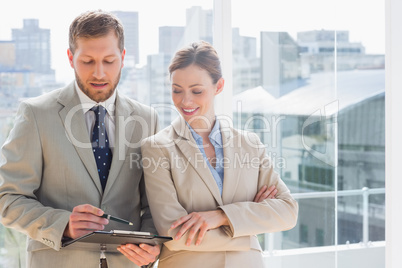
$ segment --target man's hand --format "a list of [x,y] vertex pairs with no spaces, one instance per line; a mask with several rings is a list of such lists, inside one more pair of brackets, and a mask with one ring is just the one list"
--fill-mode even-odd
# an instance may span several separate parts
[[105,213],[102,210],[98,208],[88,204],[80,205],[74,207],[72,214],[70,216],[69,221],[66,227],[63,235],[74,239],[89,233],[95,231],[103,230],[105,225],[109,224],[109,220],[100,217]]
[[158,245],[154,246],[153,246],[146,244],[135,245],[133,244],[127,244],[125,245],[120,246],[116,249],[119,251],[124,255],[131,261],[140,267],[156,261],[156,259],[160,252],[160,248]]
[[277,190],[275,186],[276,185],[273,185],[268,188],[267,185],[264,185],[256,195],[253,201],[258,203],[261,202],[267,198],[272,199],[276,198]]
[[173,229],[181,225],[183,225],[177,233],[174,239],[179,240],[189,229],[189,234],[186,243],[188,247],[198,232],[198,236],[195,245],[199,245],[202,241],[207,231],[211,229],[215,229],[221,226],[230,224],[226,215],[222,210],[218,209],[219,210],[200,212],[193,212],[187,215],[182,217],[172,224],[171,228],[169,229]]

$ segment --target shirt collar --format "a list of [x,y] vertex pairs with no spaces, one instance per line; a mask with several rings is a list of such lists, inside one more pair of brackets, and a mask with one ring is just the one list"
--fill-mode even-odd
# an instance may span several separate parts
[[[216,119],[215,122],[214,126],[211,131],[211,132],[208,137],[215,147],[217,145],[222,146],[222,137],[220,129],[220,124],[218,119]],[[201,142],[202,145],[202,137],[194,131],[192,127],[186,122],[186,123],[190,130],[193,137],[197,143],[198,144]]]
[[217,145],[222,146],[222,137],[220,129],[220,124],[218,119],[216,119],[215,122],[214,126],[210,134],[209,135],[209,139],[217,144]]
[[96,105],[100,105],[104,107],[106,109],[110,116],[114,116],[114,114],[115,108],[114,108],[116,97],[116,90],[115,89],[111,97],[109,97],[106,101],[98,103],[93,100],[86,95],[79,87],[77,82],[75,80],[75,88],[80,100],[84,114],[89,111],[92,107]]
[[190,130],[191,133],[193,137],[197,143],[198,145],[201,142],[202,145],[202,140],[203,140],[201,136],[195,132],[193,128],[187,123],[189,122],[186,122],[186,124]]

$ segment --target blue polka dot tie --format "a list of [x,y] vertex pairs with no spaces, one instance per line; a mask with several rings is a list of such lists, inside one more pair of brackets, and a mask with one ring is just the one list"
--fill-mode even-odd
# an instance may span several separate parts
[[99,176],[103,191],[105,188],[110,168],[112,160],[112,153],[109,144],[108,135],[107,137],[105,122],[106,109],[101,106],[95,106],[91,109],[95,114],[95,118],[96,118],[92,134],[92,143],[93,151],[97,166]]

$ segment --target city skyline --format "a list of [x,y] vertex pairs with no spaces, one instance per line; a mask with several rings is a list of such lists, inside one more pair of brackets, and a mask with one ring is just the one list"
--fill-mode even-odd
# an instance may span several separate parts
[[[163,1],[158,3],[159,8],[155,9],[154,1],[137,1],[134,3],[121,0],[109,1],[79,1],[73,0],[65,5],[56,4],[43,0],[31,1],[24,0],[7,3],[7,8],[0,9],[0,40],[11,40],[11,28],[22,28],[24,18],[39,19],[39,28],[51,29],[51,46],[52,68],[56,70],[56,80],[65,83],[71,81],[74,77],[74,73],[69,64],[67,56],[68,40],[68,29],[70,24],[77,15],[88,10],[100,9],[108,11],[134,11],[139,13],[139,17],[140,61],[144,65],[148,54],[158,53],[158,27],[162,25],[185,25],[185,9],[195,5],[205,8],[212,9],[212,2],[199,0],[174,0],[180,8],[171,9],[172,3]],[[172,15],[166,16],[166,12],[169,8]]]
[[[186,9],[195,6],[200,6],[204,9],[213,9],[213,1],[192,0],[192,1],[177,0],[172,3],[158,2],[158,9],[153,8],[154,1],[127,4],[119,0],[112,3],[90,1],[64,7],[53,5],[49,7],[52,13],[40,7],[43,0],[33,2],[27,1],[18,1],[11,3],[7,8],[0,11],[0,41],[6,41],[11,40],[11,28],[22,28],[23,18],[34,18],[39,19],[39,27],[45,29],[51,29],[51,46],[52,68],[56,70],[56,80],[65,83],[72,80],[74,76],[73,71],[68,63],[66,52],[68,45],[68,26],[77,14],[90,9],[99,8],[110,11],[134,11],[139,13],[140,66],[145,65],[147,55],[157,54],[159,50],[158,30],[160,26],[186,26]],[[383,37],[379,38],[379,34],[384,34],[383,23],[375,23],[382,20],[378,11],[380,0],[375,3],[367,3],[360,1],[354,1],[355,6],[350,5],[345,18],[336,21],[336,14],[324,19],[323,16],[328,15],[331,8],[335,8],[335,2],[325,6],[321,1],[315,0],[303,1],[303,6],[294,1],[287,0],[282,3],[269,4],[275,8],[269,9],[265,8],[244,8],[249,6],[257,7],[262,5],[261,1],[253,0],[247,2],[234,0],[232,4],[232,27],[238,27],[242,36],[251,36],[257,38],[257,51],[259,51],[259,32],[264,31],[286,31],[296,40],[296,33],[300,31],[322,30],[331,30],[336,29],[350,31],[350,42],[361,42],[366,48],[366,54],[384,54]],[[349,13],[358,12],[356,8],[357,2],[364,3],[365,13],[359,13],[359,22],[363,22],[364,27],[353,21]],[[322,7],[322,12],[312,18],[304,11],[309,10],[308,6]],[[259,18],[263,16],[266,23],[262,25],[257,22],[243,19],[252,14]],[[347,0],[336,1],[336,10],[342,9]],[[304,12],[297,12],[292,8],[284,8],[290,3]],[[302,21],[295,27],[294,20]],[[20,9],[21,4],[27,8]],[[276,9],[280,15],[274,13]],[[63,16],[59,16],[60,12],[63,12]],[[371,13],[376,12],[376,17]],[[368,17],[374,17],[370,21]],[[70,3],[76,4],[75,0]],[[368,35],[365,31],[370,31]]]

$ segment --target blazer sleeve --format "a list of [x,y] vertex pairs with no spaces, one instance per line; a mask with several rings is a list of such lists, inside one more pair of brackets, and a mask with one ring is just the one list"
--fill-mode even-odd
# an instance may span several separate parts
[[42,150],[39,131],[38,130],[35,117],[30,106],[26,103],[22,103],[17,113],[14,127],[10,133],[9,136],[2,149],[2,158],[0,164],[0,221],[6,227],[10,227],[19,231],[27,235],[33,239],[39,241],[56,250],[60,250],[62,236],[69,219],[71,212],[59,209],[55,209],[43,206],[36,198],[35,192],[41,185],[43,162]]
[[[144,173],[143,174],[139,185],[139,189],[141,197],[141,209],[142,213],[141,218],[141,230],[139,231],[147,232],[156,233],[156,229],[153,221],[149,206],[149,202],[147,196],[145,188]],[[157,112],[153,109],[151,107],[151,118],[147,121],[151,123],[151,129],[150,134],[152,135],[156,134],[159,130],[158,121],[159,123]]]
[[[239,237],[247,235],[253,235],[270,232],[284,231],[292,228],[296,225],[298,216],[298,203],[292,197],[289,190],[285,184],[274,170],[271,161],[266,152],[265,146],[261,142],[255,133],[249,133],[249,137],[252,137],[252,145],[243,142],[244,146],[248,146],[247,150],[257,150],[259,162],[258,181],[258,190],[264,185],[270,186],[275,185],[278,192],[275,199],[267,199],[258,203],[250,201],[231,203],[219,207],[225,212],[230,222],[230,227],[224,228],[228,235],[232,237]],[[254,144],[256,148],[251,148]]]
[[[146,190],[149,201],[151,211],[157,231],[161,235],[174,237],[180,228],[170,229],[171,224],[181,217],[188,214],[178,200],[177,191],[171,173],[171,165],[169,159],[158,145],[153,142],[154,136],[145,140],[141,148],[142,150]],[[250,237],[243,237],[234,239],[227,235],[223,229],[219,228],[217,229],[209,230],[206,234],[201,244],[197,246],[194,245],[186,246],[187,234],[183,235],[181,239],[177,241],[173,240],[164,244],[168,249],[173,251],[180,250],[199,251],[246,250],[250,249]]]

